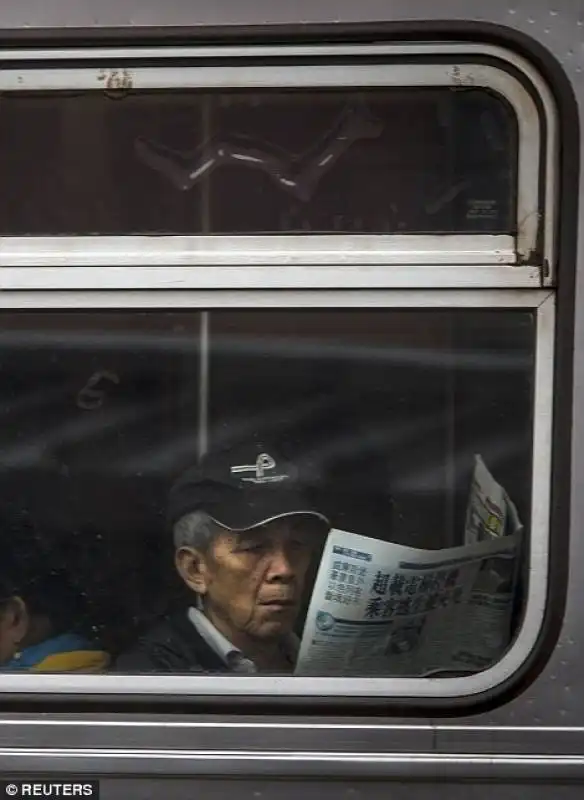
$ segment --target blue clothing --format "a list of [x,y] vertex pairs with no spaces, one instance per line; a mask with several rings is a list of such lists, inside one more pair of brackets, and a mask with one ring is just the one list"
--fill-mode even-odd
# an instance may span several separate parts
[[[72,633],[65,633],[47,639],[23,650],[9,661],[0,665],[0,671],[4,672],[17,671],[51,671],[49,664],[53,663],[56,667],[55,671],[85,671],[82,667],[99,666],[106,655],[99,648],[80,635]],[[57,665],[61,665],[60,669]]]

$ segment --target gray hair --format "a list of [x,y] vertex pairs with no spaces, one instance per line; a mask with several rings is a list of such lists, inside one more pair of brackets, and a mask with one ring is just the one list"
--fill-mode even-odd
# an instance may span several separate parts
[[191,547],[199,550],[204,551],[222,528],[206,512],[197,510],[189,513],[180,518],[175,524],[173,528],[173,535],[175,548],[186,547]]

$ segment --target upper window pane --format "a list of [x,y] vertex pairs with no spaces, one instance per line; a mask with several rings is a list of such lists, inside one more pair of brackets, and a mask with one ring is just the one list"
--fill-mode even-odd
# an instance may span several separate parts
[[343,90],[264,90],[260,91],[138,90],[120,96],[97,91],[57,92],[5,92],[0,101],[0,167],[3,189],[0,199],[0,235],[115,234],[450,233],[514,233],[516,228],[517,126],[513,112],[502,99],[480,88],[385,88],[350,92]]

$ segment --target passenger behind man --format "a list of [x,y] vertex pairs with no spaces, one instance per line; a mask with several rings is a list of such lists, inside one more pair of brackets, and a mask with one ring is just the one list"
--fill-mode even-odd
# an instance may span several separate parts
[[321,549],[330,528],[328,520],[308,505],[293,467],[276,458],[272,449],[250,446],[246,448],[207,455],[199,466],[187,471],[172,488],[169,500],[169,525],[174,537],[176,569],[192,596],[191,605],[160,623],[117,661],[116,670],[125,672],[288,673],[293,671],[298,645],[294,631],[307,574],[314,557]]
[[38,535],[25,512],[10,511],[3,514],[0,520],[0,671],[63,672],[93,673],[102,671],[108,666],[109,656],[82,631],[86,621],[82,594],[72,586],[62,566],[52,567],[48,547]]

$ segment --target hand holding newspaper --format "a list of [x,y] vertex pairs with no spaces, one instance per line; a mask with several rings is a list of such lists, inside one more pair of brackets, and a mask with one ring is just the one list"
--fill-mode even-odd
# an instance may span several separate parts
[[402,546],[339,530],[331,530],[324,550],[308,611],[295,672],[300,675],[353,676],[427,676],[433,674],[474,672],[485,668],[500,658],[510,643],[512,614],[522,527],[514,507],[503,488],[492,477],[481,458],[477,455],[467,513],[465,545],[441,550],[423,550]]

